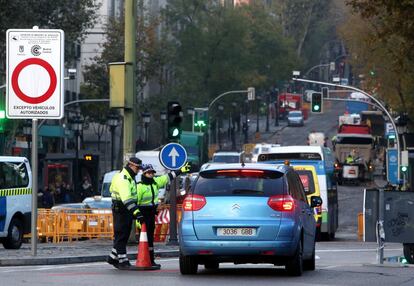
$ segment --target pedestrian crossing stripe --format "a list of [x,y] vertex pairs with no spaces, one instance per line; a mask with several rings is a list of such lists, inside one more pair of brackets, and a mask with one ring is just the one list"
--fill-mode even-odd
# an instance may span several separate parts
[[10,189],[0,190],[0,197],[3,196],[10,196],[25,195],[32,194],[32,189],[30,188],[17,188],[13,189]]

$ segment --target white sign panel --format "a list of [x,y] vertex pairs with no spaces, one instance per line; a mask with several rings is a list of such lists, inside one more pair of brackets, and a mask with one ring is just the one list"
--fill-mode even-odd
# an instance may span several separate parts
[[49,119],[59,119],[63,117],[64,113],[63,109],[64,103],[64,32],[60,30],[18,29],[9,29],[6,34],[7,68],[7,77],[6,114],[8,118]]

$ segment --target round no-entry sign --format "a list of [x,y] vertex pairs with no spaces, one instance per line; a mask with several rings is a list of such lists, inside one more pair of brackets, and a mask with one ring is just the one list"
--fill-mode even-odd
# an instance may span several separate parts
[[6,116],[10,118],[23,119],[61,119],[64,115],[64,33],[62,30],[46,29],[9,29],[6,33],[6,53],[7,57],[6,62],[7,73],[6,84]]
[[[34,104],[43,103],[52,96],[56,88],[57,83],[57,79],[56,74],[54,70],[50,64],[44,60],[39,58],[31,58],[24,60],[18,64],[12,73],[11,83],[13,89],[17,96],[23,101],[27,103]],[[47,72],[49,76],[50,80],[49,88],[47,90],[44,94],[38,97],[32,97],[27,95],[20,89],[19,82],[19,76],[22,70],[29,65],[38,65],[44,68]]]

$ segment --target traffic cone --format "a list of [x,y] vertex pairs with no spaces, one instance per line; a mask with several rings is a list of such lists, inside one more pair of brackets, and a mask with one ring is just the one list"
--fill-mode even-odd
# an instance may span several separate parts
[[148,242],[147,232],[145,223],[142,223],[141,228],[140,238],[139,241],[136,265],[137,270],[155,270],[160,268],[156,266],[152,266],[152,264],[150,258]]

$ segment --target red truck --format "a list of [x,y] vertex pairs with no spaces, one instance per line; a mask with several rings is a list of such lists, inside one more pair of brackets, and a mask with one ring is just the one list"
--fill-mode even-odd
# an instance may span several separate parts
[[297,110],[302,111],[305,121],[308,117],[308,109],[305,109],[303,105],[303,95],[301,94],[287,93],[282,93],[278,95],[279,101],[279,116],[282,118],[286,118],[287,115],[289,111]]

